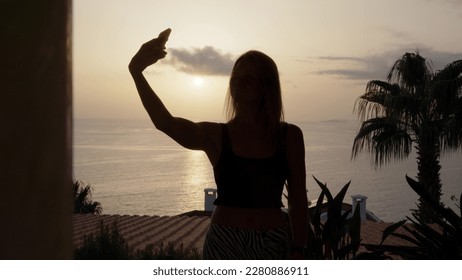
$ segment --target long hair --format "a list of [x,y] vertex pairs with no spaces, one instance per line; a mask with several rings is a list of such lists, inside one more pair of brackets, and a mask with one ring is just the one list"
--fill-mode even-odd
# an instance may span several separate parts
[[263,95],[259,109],[259,113],[261,113],[264,118],[266,127],[269,134],[274,134],[278,131],[280,124],[284,119],[281,89],[278,70],[276,63],[267,55],[259,51],[251,50],[240,56],[235,63],[232,71],[227,95],[225,108],[228,121],[229,121],[235,118],[237,113],[239,104],[234,99],[234,90],[233,85],[231,82],[236,72],[236,67],[240,62],[247,61],[251,61],[256,65],[258,73],[257,73],[260,88],[263,90]]

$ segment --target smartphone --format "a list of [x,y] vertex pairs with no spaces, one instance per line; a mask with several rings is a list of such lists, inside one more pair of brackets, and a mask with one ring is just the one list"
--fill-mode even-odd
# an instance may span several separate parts
[[163,31],[159,34],[158,38],[161,38],[165,40],[166,41],[167,41],[169,36],[171,32],[171,29],[169,28]]

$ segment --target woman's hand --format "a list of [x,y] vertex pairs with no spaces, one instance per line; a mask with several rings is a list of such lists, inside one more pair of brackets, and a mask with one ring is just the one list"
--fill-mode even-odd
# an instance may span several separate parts
[[159,60],[164,58],[167,53],[165,50],[165,45],[171,32],[170,27],[160,33],[158,37],[151,40],[143,44],[139,50],[132,59],[129,65],[130,72],[141,72],[145,70],[149,66],[155,63]]

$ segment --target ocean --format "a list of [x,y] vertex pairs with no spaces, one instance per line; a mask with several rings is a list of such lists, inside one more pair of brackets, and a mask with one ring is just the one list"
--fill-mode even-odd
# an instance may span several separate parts
[[[74,169],[74,178],[92,186],[93,200],[101,203],[105,214],[150,215],[175,215],[194,210],[204,210],[204,189],[216,187],[211,166],[204,152],[185,149],[153,127],[149,120],[112,120],[76,119],[74,125],[73,163]],[[395,162],[377,169],[371,164],[370,154],[364,153],[356,160],[351,160],[351,149],[354,137],[359,126],[357,121],[333,121],[321,122],[293,122],[303,130],[305,142],[308,199],[316,201],[321,191],[312,176],[326,183],[334,196],[347,182],[352,181],[344,201],[351,204],[351,195],[359,194],[367,196],[367,208],[384,221],[391,222],[400,220],[411,214],[411,209],[415,209],[418,197],[407,184],[405,175],[415,178],[418,171],[414,153],[405,161]],[[450,199],[453,194],[458,198],[462,190],[462,152],[442,155],[441,162],[442,167],[441,174],[443,189],[442,201],[449,207],[456,209],[455,202]]]

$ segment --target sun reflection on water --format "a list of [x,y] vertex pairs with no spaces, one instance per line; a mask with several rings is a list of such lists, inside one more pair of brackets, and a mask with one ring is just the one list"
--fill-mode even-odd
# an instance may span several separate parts
[[211,165],[205,153],[201,151],[195,151],[187,150],[185,152],[184,161],[182,165],[183,169],[181,172],[181,183],[177,191],[181,194],[176,197],[177,208],[180,213],[195,210],[203,210],[204,206],[204,188],[216,187],[215,186]]

